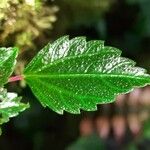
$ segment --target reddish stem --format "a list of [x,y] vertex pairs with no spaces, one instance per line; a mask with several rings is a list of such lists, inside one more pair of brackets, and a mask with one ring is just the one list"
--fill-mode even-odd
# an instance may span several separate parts
[[13,76],[8,79],[8,82],[12,82],[19,81],[24,79],[24,77],[20,75],[16,76]]

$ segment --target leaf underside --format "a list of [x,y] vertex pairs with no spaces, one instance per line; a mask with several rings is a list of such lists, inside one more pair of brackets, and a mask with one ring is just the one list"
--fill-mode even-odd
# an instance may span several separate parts
[[123,93],[128,93],[136,87],[141,87],[150,84],[150,75],[147,74],[145,70],[139,67],[135,67],[135,62],[127,58],[120,57],[121,51],[113,47],[108,46],[104,46],[104,42],[102,41],[95,40],[87,42],[85,37],[77,37],[69,40],[68,36],[65,36],[46,46],[41,50],[33,60],[29,63],[24,72],[24,75],[28,85],[30,86],[33,92],[40,101],[43,106],[47,106],[56,112],[62,114],[64,110],[68,112],[77,114],[80,113],[80,109],[88,111],[92,111],[97,109],[96,104],[100,104],[109,103],[114,101],[116,96]]
[[7,84],[8,78],[12,73],[14,69],[14,67],[16,63],[16,58],[18,54],[18,49],[16,48],[2,48],[4,47],[0,48],[0,87],[2,87],[6,82]]

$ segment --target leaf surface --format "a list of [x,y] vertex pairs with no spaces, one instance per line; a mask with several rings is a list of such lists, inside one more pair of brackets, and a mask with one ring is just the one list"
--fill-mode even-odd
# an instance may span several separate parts
[[16,48],[2,48],[4,47],[0,48],[0,87],[2,87],[6,82],[7,84],[8,78],[12,73],[14,69],[14,67],[16,63],[16,58],[18,54],[18,49]]
[[9,91],[7,94],[7,90],[6,90],[2,88],[0,88],[0,114],[1,114],[0,119],[0,125],[1,125],[9,121],[9,118],[17,116],[19,113],[23,111],[29,107],[29,104],[25,104],[20,102],[21,98],[22,97],[18,97],[17,94],[13,93],[9,93]]
[[64,110],[71,113],[80,113],[80,109],[89,111],[97,109],[96,104],[109,103],[114,101],[116,96],[120,94],[130,92],[135,87],[139,87],[144,86],[150,83],[150,75],[148,75],[144,69],[135,66],[135,62],[127,58],[121,57],[121,51],[113,47],[105,46],[103,41],[91,41],[87,42],[85,37],[77,37],[69,40],[68,36],[64,36],[51,44],[49,44],[42,49],[33,60],[29,63],[24,72],[25,78],[28,84],[31,88],[33,92],[40,101],[43,106],[47,106],[58,113],[62,114]]

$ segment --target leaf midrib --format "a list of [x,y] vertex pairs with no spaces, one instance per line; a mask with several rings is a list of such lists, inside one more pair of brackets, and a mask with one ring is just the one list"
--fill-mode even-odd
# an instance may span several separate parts
[[150,85],[150,76],[141,76],[143,75],[139,76],[134,75],[120,74],[28,74],[23,76],[26,78],[61,78],[59,77],[64,78],[72,78],[83,77],[87,77],[89,78],[94,77],[98,78],[99,77],[110,77],[125,78],[130,78],[135,79],[135,78],[143,80],[144,79],[148,80]]

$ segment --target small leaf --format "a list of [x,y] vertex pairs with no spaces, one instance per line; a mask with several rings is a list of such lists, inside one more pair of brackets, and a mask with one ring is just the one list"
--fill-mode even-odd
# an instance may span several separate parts
[[7,93],[7,90],[6,90],[2,88],[0,88],[0,114],[1,115],[0,118],[0,125],[9,121],[9,118],[17,116],[19,113],[20,112],[21,112],[28,108],[29,106],[29,104],[25,104],[20,102],[21,98],[22,97],[17,97],[17,94],[13,93]]
[[96,104],[109,103],[114,101],[116,96],[120,94],[130,92],[135,87],[139,87],[144,86],[150,83],[150,75],[146,74],[146,72],[143,68],[135,67],[135,62],[127,58],[120,57],[121,51],[113,47],[105,46],[103,41],[92,41],[86,42],[86,39],[83,37],[77,37],[71,40],[68,39],[68,35],[59,39],[52,44],[49,44],[40,51],[37,55],[28,65],[24,72],[27,83],[31,88],[33,92],[40,101],[43,106],[47,106],[52,109],[58,113],[62,114],[63,110],[67,111],[71,113],[80,113],[80,109],[89,111],[97,109]]
[[2,87],[6,82],[7,84],[8,78],[12,73],[14,69],[14,67],[16,63],[16,58],[18,54],[18,49],[16,48],[0,48],[0,87]]

